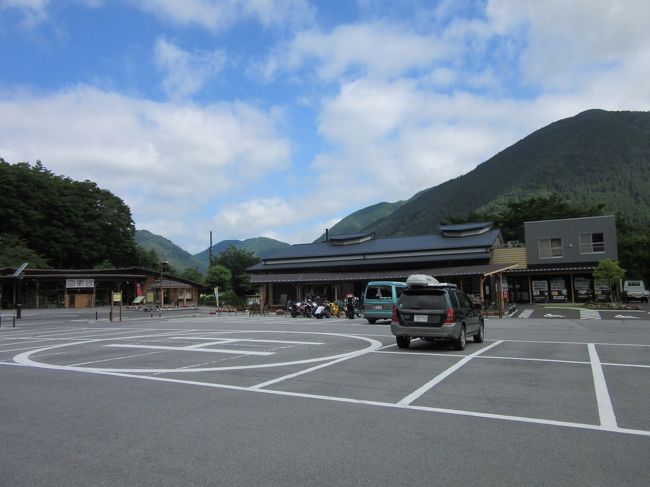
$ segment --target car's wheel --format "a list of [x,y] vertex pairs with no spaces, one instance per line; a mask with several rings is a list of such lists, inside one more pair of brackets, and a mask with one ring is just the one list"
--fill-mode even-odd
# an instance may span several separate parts
[[465,325],[461,325],[461,329],[459,335],[459,336],[454,342],[454,348],[457,350],[463,350],[465,349],[466,341],[466,332]]
[[404,349],[409,347],[410,342],[410,338],[405,336],[396,336],[396,342],[398,347]]
[[369,324],[375,324],[377,320],[378,319],[368,318],[367,317],[367,322],[368,320]]
[[482,320],[480,323],[479,330],[473,337],[474,342],[477,343],[483,343],[484,339],[484,323]]

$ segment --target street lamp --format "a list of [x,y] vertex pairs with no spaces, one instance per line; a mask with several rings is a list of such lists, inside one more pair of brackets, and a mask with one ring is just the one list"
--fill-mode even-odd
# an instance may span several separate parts
[[164,305],[164,298],[163,277],[163,272],[164,264],[165,266],[168,262],[164,260],[160,262],[160,295],[161,297],[160,302],[160,306],[161,310],[163,309]]

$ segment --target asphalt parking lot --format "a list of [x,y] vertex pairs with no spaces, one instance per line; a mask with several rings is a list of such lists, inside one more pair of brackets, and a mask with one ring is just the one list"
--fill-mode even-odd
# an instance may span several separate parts
[[203,311],[169,312],[160,317],[128,312],[120,323],[87,311],[57,310],[29,313],[12,328],[4,318],[0,331],[0,427],[4,444],[0,465],[6,485],[604,485],[648,485],[650,478],[645,464],[650,445],[650,316],[646,310],[626,317],[546,317],[548,310],[538,308],[523,318],[489,319],[486,324],[486,341],[459,352],[444,343],[414,341],[408,350],[397,349],[388,324],[369,325],[363,320],[311,320],[281,316],[209,315]]

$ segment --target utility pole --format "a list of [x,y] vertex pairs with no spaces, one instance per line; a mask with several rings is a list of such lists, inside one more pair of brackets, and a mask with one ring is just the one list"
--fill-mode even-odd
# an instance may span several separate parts
[[212,262],[212,248],[213,244],[212,237],[212,231],[210,231],[210,235],[209,250],[209,255],[208,268],[211,266]]

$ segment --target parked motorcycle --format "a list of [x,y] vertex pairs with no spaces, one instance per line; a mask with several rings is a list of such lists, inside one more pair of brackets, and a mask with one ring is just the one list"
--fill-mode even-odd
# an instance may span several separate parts
[[287,304],[287,310],[291,317],[295,318],[300,315],[308,318],[312,316],[313,312],[313,306],[309,302],[305,301],[299,302],[289,301]]

